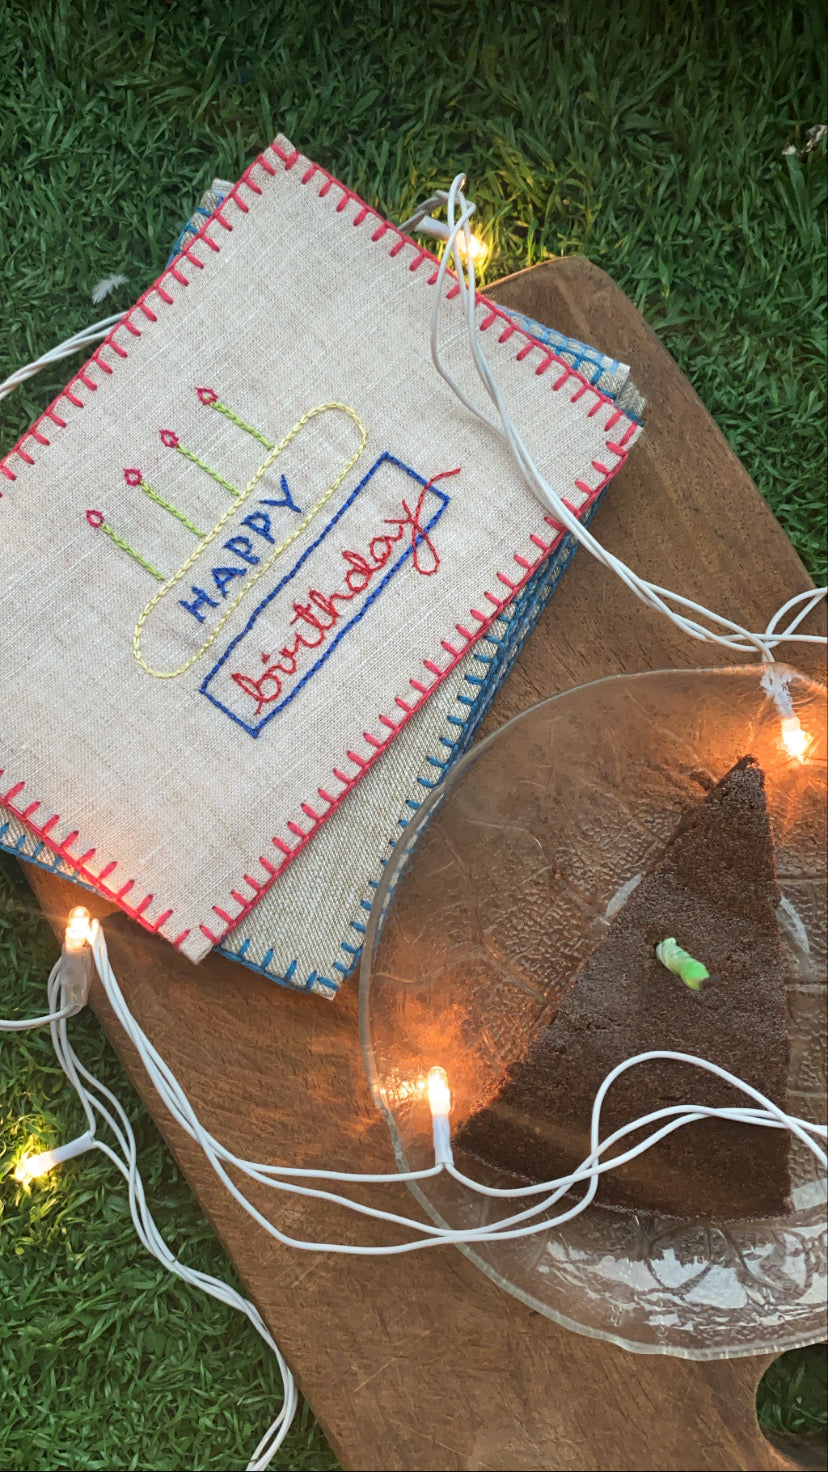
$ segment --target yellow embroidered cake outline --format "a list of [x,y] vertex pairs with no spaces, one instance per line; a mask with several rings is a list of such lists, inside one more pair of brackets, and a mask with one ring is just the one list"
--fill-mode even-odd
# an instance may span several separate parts
[[[367,441],[367,431],[355,411],[345,404],[329,402],[308,410],[277,445],[269,447],[269,452],[241,494],[226,483],[226,488],[234,495],[234,501],[210,532],[202,538],[192,554],[152,597],[138,618],[133,635],[133,653],[140,666],[151,676],[162,679],[175,678],[183,674],[207,652],[232,614],[258,580],[297,539],[316,517],[362,455]],[[265,474],[285,449],[311,420],[326,412],[341,413],[351,419],[359,432],[360,440],[355,451],[323,494],[248,579],[239,593],[228,605],[202,645],[185,663],[173,670],[163,671],[152,668],[142,654],[142,639],[146,622],[152,611],[182,579],[252,494]],[[109,528],[104,527],[113,540],[157,577],[157,573]],[[213,473],[211,469],[188,452],[186,457]],[[227,417],[232,418],[251,434],[251,428],[228,412]],[[152,497],[169,509],[159,496]],[[268,444],[257,431],[255,437]],[[89,523],[101,526],[102,520]]]

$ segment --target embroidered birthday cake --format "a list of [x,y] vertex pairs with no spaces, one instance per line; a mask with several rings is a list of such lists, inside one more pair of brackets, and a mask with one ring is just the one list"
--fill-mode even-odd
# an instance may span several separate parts
[[[625,1059],[649,1050],[671,1050],[698,1055],[728,1069],[784,1107],[790,1065],[785,980],[776,911],[780,901],[763,775],[754,758],[744,757],[683,818],[662,855],[629,896],[602,942],[584,963],[555,1015],[534,1039],[524,1057],[513,1063],[488,1104],[465,1121],[456,1136],[456,1145],[483,1160],[541,1182],[570,1173],[588,1154],[592,1100],[607,1073]],[[790,1189],[788,1131],[751,1128],[732,1121],[706,1120],[686,1125],[641,1156],[602,1177],[598,1202],[680,1216],[757,1217],[782,1215]],[[631,1068],[612,1085],[602,1110],[601,1137],[651,1111],[690,1101],[713,1107],[739,1107],[744,1099],[725,1082],[688,1064],[656,1060]],[[669,936],[710,974],[703,990],[692,990],[662,964],[655,950]]]
[[[0,467],[0,574],[16,615],[3,626],[0,808],[76,874],[197,960],[230,935],[373,771],[399,791],[389,752],[438,691],[447,688],[533,580],[566,546],[562,530],[544,515],[498,436],[462,407],[434,370],[427,347],[439,263],[282,138],[264,152]],[[592,378],[480,297],[473,323],[536,460],[579,515],[586,517],[628,453],[640,427]],[[477,392],[456,281],[445,279],[444,359],[464,393]],[[458,683],[435,725],[435,739],[462,686]]]

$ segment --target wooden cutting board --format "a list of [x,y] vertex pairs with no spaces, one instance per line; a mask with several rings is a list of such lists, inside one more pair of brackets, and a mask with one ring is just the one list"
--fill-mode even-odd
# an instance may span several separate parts
[[[706,1364],[635,1354],[565,1331],[500,1290],[453,1249],[376,1260],[304,1254],[277,1246],[234,1204],[195,1148],[162,1110],[96,983],[91,1003],[277,1340],[345,1469],[570,1469],[642,1469],[766,1469],[796,1466],[768,1445],[754,1419],[755,1389],[772,1356]],[[357,1044],[357,983],[352,977],[334,1003],[290,993],[216,955],[197,968],[118,913],[105,923],[113,967],[138,1019],[180,1079],[205,1124],[233,1149],[265,1159],[367,1171],[394,1169],[386,1127],[373,1109]],[[646,432],[596,514],[592,529],[607,547],[651,578],[758,629],[808,579],[791,545],[673,359],[611,278],[582,258],[547,262],[495,285],[491,296],[633,365],[633,379],[647,398]],[[486,720],[483,735],[531,703],[579,683],[620,672],[733,662],[724,654],[694,644],[634,599],[613,576],[580,551],[535,629]],[[382,1225],[293,1199],[283,1201],[277,1220],[297,1236],[383,1242]],[[79,894],[71,885],[27,866],[26,873],[58,931]],[[820,657],[799,645],[791,658],[806,673],[825,678]],[[415,1205],[405,1189],[393,1187],[382,1201],[410,1214]],[[809,632],[824,628],[823,610],[810,618]]]

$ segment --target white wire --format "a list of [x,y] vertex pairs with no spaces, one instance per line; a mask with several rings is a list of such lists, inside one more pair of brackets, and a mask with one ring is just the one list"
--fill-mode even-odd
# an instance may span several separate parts
[[[538,500],[600,563],[616,574],[645,605],[665,615],[674,625],[695,640],[715,644],[741,654],[759,653],[764,660],[773,661],[773,650],[782,642],[826,643],[825,636],[801,634],[798,626],[826,594],[828,588],[808,589],[788,600],[771,618],[763,632],[754,632],[690,599],[646,580],[602,546],[538,471],[511,417],[485,357],[475,325],[475,271],[469,222],[477,207],[463,195],[464,175],[456,175],[448,192],[436,191],[400,228],[414,229],[423,225],[430,209],[445,204],[448,217],[448,239],[438,273],[431,326],[431,355],[436,370],[467,409],[505,441],[524,481]],[[466,396],[443,364],[439,353],[439,315],[445,303],[444,284],[446,272],[453,259],[474,365],[485,391],[496,408],[498,419],[494,421]],[[103,338],[125,315],[119,312],[88,326],[9,376],[0,386],[0,400],[42,369]],[[775,631],[784,615],[799,603],[803,605],[782,633]],[[721,633],[677,611],[682,608],[727,632]],[[461,235],[466,248],[464,257],[460,245]]]
[[[0,1032],[7,1032],[26,1031],[53,1023],[73,1015],[77,1009],[68,1004],[58,1011],[54,1011],[37,1018],[17,1020],[10,1020],[0,1019]],[[61,963],[59,959],[51,971],[47,984],[47,991],[49,990],[60,969]]]
[[776,613],[769,622],[766,633],[773,633],[777,624],[792,607],[799,603],[803,603],[803,606],[787,628],[789,636],[795,629],[819,603],[825,594],[825,589],[812,588],[799,593],[790,598]]
[[18,386],[47,367],[103,339],[114,326],[123,319],[124,313],[120,312],[103,319],[84,328],[66,340],[52,348],[29,364],[18,369],[0,384],[0,401]]
[[[244,1314],[275,1355],[283,1384],[283,1406],[254,1452],[248,1466],[248,1472],[264,1472],[288,1433],[298,1406],[298,1396],[292,1374],[256,1307],[228,1285],[209,1275],[187,1267],[178,1261],[165,1242],[149,1210],[137,1162],[137,1148],[130,1121],[116,1096],[90,1073],[79,1060],[68,1038],[65,1017],[52,1022],[52,1041],[59,1063],[81,1102],[92,1134],[96,1133],[97,1115],[111,1129],[121,1151],[121,1155],[96,1138],[93,1145],[111,1160],[127,1182],[130,1211],[137,1235],[146,1249],[173,1275]],[[50,975],[48,986],[50,1007],[60,991],[59,961]],[[90,1089],[94,1090],[111,1105],[114,1115],[106,1106]]]
[[[558,1226],[580,1214],[593,1200],[602,1174],[631,1160],[686,1125],[709,1117],[771,1128],[785,1128],[796,1134],[824,1167],[827,1158],[813,1137],[826,1138],[827,1128],[789,1115],[757,1090],[719,1066],[690,1054],[657,1050],[623,1061],[607,1075],[593,1102],[590,1132],[590,1154],[575,1171],[554,1181],[510,1189],[486,1187],[464,1175],[452,1163],[404,1173],[362,1174],[259,1164],[237,1157],[220,1144],[201,1124],[176,1077],[132,1017],[110,964],[102,928],[93,920],[91,930],[93,957],[107,996],[166,1107],[177,1122],[200,1145],[215,1172],[244,1210],[276,1240],[301,1250],[371,1256],[395,1255],[434,1246],[513,1240]],[[164,1241],[148,1207],[137,1161],[137,1147],[130,1122],[117,1097],[85,1068],[70,1044],[66,1023],[75,1008],[59,1006],[62,994],[61,962],[51,971],[47,985],[49,1019],[32,1019],[28,1027],[49,1020],[55,1053],[84,1110],[91,1142],[86,1147],[98,1149],[111,1160],[126,1181],[130,1211],[140,1241],[159,1262],[178,1278],[244,1314],[276,1357],[284,1388],[283,1407],[253,1453],[247,1472],[264,1472],[288,1433],[299,1402],[291,1370],[255,1306],[224,1282],[181,1264]],[[344,1182],[383,1183],[426,1179],[445,1169],[464,1187],[488,1197],[543,1197],[524,1209],[477,1228],[454,1230],[368,1207],[348,1197],[298,1184],[296,1177]],[[656,1059],[696,1065],[726,1081],[753,1100],[752,1106],[721,1108],[687,1104],[651,1111],[600,1140],[600,1114],[610,1086],[629,1068]],[[382,1245],[307,1242],[285,1234],[256,1209],[228,1174],[227,1165],[276,1191],[324,1200],[416,1233],[414,1240]],[[655,1124],[659,1126],[619,1154],[602,1159],[623,1140]],[[579,1184],[585,1192],[565,1210],[551,1217],[547,1213]],[[108,1126],[118,1150],[96,1137],[98,1123]]]
[[[108,960],[103,932],[93,921],[93,949],[96,965],[113,1010],[130,1038],[165,1105],[188,1134],[200,1144],[217,1175],[237,1201],[273,1238],[302,1250],[341,1252],[358,1255],[386,1255],[451,1241],[493,1240],[491,1226],[463,1231],[441,1228],[355,1202],[346,1197],[274,1178],[278,1168],[267,1170],[230,1152],[203,1127],[176,1078],[132,1016]],[[309,1243],[286,1235],[251,1204],[226,1171],[228,1165],[271,1189],[325,1200],[425,1236],[429,1239],[380,1247],[338,1243]],[[601,1173],[599,1155],[613,1143],[644,1124],[669,1117],[670,1123],[631,1149],[623,1159],[631,1159],[675,1128],[701,1117],[718,1117],[719,1112],[688,1106],[673,1107],[631,1124],[601,1145],[597,1136],[603,1099],[614,1078],[631,1065],[629,1061],[611,1073],[599,1093],[593,1118],[590,1158],[576,1172],[560,1181],[545,1183],[543,1189],[558,1193],[526,1212],[497,1223],[498,1231],[541,1212],[575,1183],[590,1178],[591,1201]],[[706,1059],[695,1062],[751,1095],[773,1119],[796,1132],[822,1163],[824,1157],[808,1133],[811,1125],[787,1115],[754,1090]],[[757,1123],[755,1109],[736,1111],[744,1123]],[[354,1180],[353,1174],[327,1172],[327,1179]],[[669,1058],[694,1062],[692,1055],[667,1054]],[[721,1117],[735,1117],[730,1110]],[[540,1229],[536,1222],[530,1230]]]
[[[825,644],[825,637],[796,633],[799,623],[828,592],[828,588],[810,589],[789,600],[771,619],[763,633],[752,632],[692,600],[645,580],[600,544],[540,473],[516,428],[484,354],[475,322],[475,268],[470,246],[469,222],[476,208],[461,192],[466,177],[457,174],[446,197],[450,236],[438,271],[431,325],[431,355],[435,368],[460,401],[479,419],[504,440],[524,481],[539,501],[597,560],[614,572],[643,603],[668,617],[676,626],[691,637],[742,653],[757,653],[771,662],[775,646],[789,640]],[[439,349],[439,317],[445,303],[444,285],[446,273],[452,260],[459,288],[459,304],[465,316],[473,364],[482,384],[498,415],[495,422],[465,395],[442,362]],[[777,624],[789,609],[802,600],[805,605],[783,632],[776,633]],[[678,612],[680,607],[725,630],[724,634]],[[460,252],[459,239],[462,234],[466,247],[465,256]]]
[[[592,1163],[626,1136],[661,1118],[687,1115],[688,1106],[677,1105],[649,1113],[622,1127],[602,1141],[598,1150],[586,1158],[581,1167],[565,1178],[567,1182],[583,1179],[592,1173]],[[771,1118],[761,1109],[753,1110],[742,1108],[716,1108],[705,1106],[692,1106],[692,1118],[680,1119],[681,1124],[709,1117],[777,1129],[788,1128],[781,1121]],[[447,1171],[459,1182],[487,1196],[512,1198],[539,1194],[561,1183],[557,1181],[509,1188],[488,1187],[465,1176],[453,1163],[446,1166]],[[638,1148],[595,1166],[597,1172],[602,1173],[615,1168],[642,1152]],[[821,1138],[828,1134],[826,1127],[790,1116],[791,1122]],[[645,1143],[648,1149],[655,1141],[655,1136],[650,1136]]]
[[[765,1095],[729,1071],[705,1059],[678,1051],[666,1050],[652,1050],[622,1061],[609,1073],[600,1086],[594,1102],[591,1133],[591,1143],[593,1151],[597,1148],[600,1111],[608,1090],[615,1081],[632,1066],[651,1061],[671,1061],[693,1064],[725,1081],[752,1098],[780,1124],[797,1135],[812,1152],[823,1167],[828,1166],[828,1158],[810,1138],[809,1131],[825,1137],[828,1132],[825,1126],[812,1125],[788,1114]],[[711,1111],[711,1117],[718,1117],[718,1112]],[[745,1115],[751,1115],[754,1111],[746,1110]]]

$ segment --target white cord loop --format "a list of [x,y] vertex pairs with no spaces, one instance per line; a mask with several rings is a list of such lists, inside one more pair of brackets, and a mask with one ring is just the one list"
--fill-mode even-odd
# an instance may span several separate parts
[[[827,1128],[789,1115],[758,1091],[716,1064],[681,1052],[652,1051],[624,1061],[606,1077],[593,1103],[589,1155],[575,1172],[552,1181],[511,1189],[486,1187],[464,1175],[453,1163],[450,1140],[450,1095],[444,1070],[434,1067],[428,1079],[435,1144],[435,1165],[419,1171],[367,1174],[267,1165],[235,1156],[202,1125],[177,1078],[133,1017],[110,965],[102,928],[93,920],[89,931],[95,965],[111,1006],[137,1052],[164,1105],[187,1134],[199,1144],[218,1177],[241,1207],[275,1240],[301,1250],[363,1256],[388,1256],[440,1245],[511,1240],[559,1226],[583,1212],[593,1200],[602,1174],[631,1160],[688,1123],[714,1118],[791,1131],[825,1168],[826,1154],[817,1141],[826,1139]],[[126,1180],[131,1216],[142,1245],[174,1275],[245,1314],[276,1357],[284,1387],[284,1405],[248,1463],[248,1472],[264,1472],[289,1431],[299,1401],[293,1377],[278,1347],[254,1305],[221,1281],[181,1264],[163,1240],[147,1204],[131,1125],[118,1099],[84,1067],[68,1040],[65,1009],[58,1006],[64,990],[60,973],[65,955],[51,971],[47,989],[50,1014],[19,1026],[37,1026],[48,1019],[56,1055],[85,1112],[88,1128],[78,1139],[35,1158],[18,1176],[25,1181],[90,1148],[102,1151]],[[537,1198],[526,1207],[476,1229],[454,1230],[364,1205],[344,1195],[299,1182],[380,1183],[428,1179],[443,1171],[478,1194],[509,1199]],[[628,1069],[651,1059],[693,1064],[719,1077],[747,1096],[751,1103],[742,1107],[717,1108],[688,1104],[656,1110],[600,1139],[600,1117],[604,1099],[613,1082]],[[228,1173],[228,1167],[258,1183],[280,1192],[319,1199],[404,1229],[412,1239],[386,1245],[312,1242],[298,1239],[280,1230],[254,1206]],[[606,1156],[623,1140],[651,1126],[658,1126],[612,1159]],[[561,1198],[582,1185],[585,1192],[561,1213],[548,1215]],[[98,1124],[108,1126],[118,1149],[97,1137]]]
[[[204,1128],[177,1079],[133,1017],[109,962],[103,931],[96,921],[92,926],[94,960],[112,1008],[136,1048],[162,1101],[188,1135],[199,1143],[216,1172],[242,1206],[279,1242],[304,1249],[376,1255],[405,1251],[439,1241],[479,1240],[482,1233],[490,1240],[492,1225],[469,1232],[457,1232],[373,1208],[340,1195],[297,1184],[297,1178],[376,1183],[425,1178],[439,1173],[439,1164],[417,1172],[368,1175],[268,1165],[237,1157]],[[788,1115],[766,1097],[714,1063],[678,1052],[652,1052],[624,1061],[609,1074],[600,1088],[593,1107],[590,1157],[573,1175],[532,1188],[536,1193],[555,1187],[563,1195],[570,1185],[589,1176],[597,1189],[599,1175],[618,1164],[617,1160],[601,1163],[600,1157],[618,1141],[642,1126],[638,1119],[599,1144],[600,1111],[608,1089],[618,1076],[639,1062],[657,1058],[693,1063],[736,1087],[761,1107],[720,1111],[692,1105],[677,1106],[646,1116],[646,1124],[666,1118],[671,1123],[658,1136],[704,1116],[740,1119],[745,1123],[789,1128],[800,1137],[824,1167],[827,1163],[825,1154],[811,1137],[826,1138],[826,1128]],[[363,1214],[426,1234],[431,1241],[398,1244],[383,1247],[304,1242],[285,1235],[255,1209],[227,1174],[224,1166],[233,1166],[251,1179],[276,1190],[329,1200]],[[630,1160],[656,1142],[653,1137],[640,1142],[626,1156]],[[532,1232],[551,1224],[547,1222],[533,1224]],[[533,1215],[544,1209],[542,1205],[533,1209]]]
[[[607,1075],[593,1103],[589,1156],[575,1172],[553,1181],[511,1189],[486,1187],[462,1174],[452,1161],[448,1093],[434,1110],[435,1165],[420,1171],[362,1174],[269,1165],[236,1157],[202,1125],[177,1078],[133,1018],[110,965],[104,935],[97,921],[91,922],[91,945],[98,974],[117,1018],[134,1045],[159,1097],[179,1125],[201,1147],[213,1170],[239,1205],[277,1242],[305,1251],[368,1256],[394,1255],[439,1245],[510,1240],[561,1225],[584,1211],[593,1200],[602,1174],[632,1159],[687,1124],[710,1118],[791,1131],[825,1168],[826,1128],[790,1115],[737,1077],[707,1060],[678,1052],[652,1051],[627,1060]],[[789,599],[772,617],[763,633],[754,633],[686,598],[645,580],[605,549],[540,474],[510,416],[482,350],[475,324],[474,252],[469,223],[476,207],[461,193],[465,176],[457,175],[448,193],[438,192],[405,222],[404,229],[421,228],[448,240],[439,270],[431,326],[431,353],[435,368],[465,407],[504,440],[525,483],[547,511],[649,607],[661,612],[691,638],[743,653],[757,653],[770,665],[776,645],[791,640],[825,644],[825,638],[797,633],[798,627],[828,590],[808,589]],[[126,1180],[131,1215],[141,1243],[172,1274],[245,1314],[276,1357],[284,1387],[284,1406],[255,1450],[247,1472],[264,1472],[289,1431],[299,1401],[292,1374],[256,1307],[223,1282],[181,1264],[164,1242],[147,1205],[132,1128],[119,1100],[84,1068],[68,1040],[66,1020],[85,1003],[88,986],[76,952],[64,955],[51,972],[47,986],[49,1013],[29,1020],[0,1021],[0,1031],[20,1031],[49,1024],[56,1056],[82,1105],[89,1126],[84,1135],[31,1161],[30,1178],[88,1149],[98,1149],[110,1159]],[[510,1199],[539,1198],[523,1209],[476,1229],[456,1231],[355,1202],[347,1196],[301,1182],[382,1183],[428,1179],[443,1171],[480,1195]],[[653,1059],[692,1064],[725,1080],[752,1102],[726,1109],[681,1104],[652,1112],[600,1140],[600,1116],[606,1093],[623,1071]],[[252,1204],[227,1169],[279,1192],[319,1199],[403,1229],[412,1239],[383,1246],[302,1241],[280,1230]],[[453,259],[475,369],[496,414],[492,419],[466,397],[441,362],[438,339],[439,315],[443,307],[445,273]],[[0,383],[0,400],[42,368],[102,339],[123,316],[119,313],[91,325]],[[606,1154],[630,1136],[654,1125],[649,1134],[610,1159]],[[548,1215],[561,1198],[583,1185],[583,1194],[563,1212]],[[770,673],[767,693],[784,702],[785,691]],[[428,211],[444,204],[449,224],[433,221]],[[96,1136],[100,1123],[111,1131],[117,1150]],[[793,615],[781,633],[776,630],[788,614]]]
[[[445,197],[449,225],[448,242],[438,271],[431,325],[431,355],[436,370],[467,409],[504,440],[525,483],[546,510],[580,542],[598,561],[615,573],[636,596],[649,607],[663,614],[689,637],[743,654],[758,654],[769,663],[778,644],[792,640],[825,645],[825,636],[798,634],[797,627],[828,592],[828,588],[808,589],[788,600],[773,616],[763,632],[753,632],[689,599],[646,580],[605,549],[539,472],[514,424],[487,361],[475,325],[475,271],[469,224],[476,206],[463,195],[464,175],[458,174]],[[460,288],[458,302],[465,316],[472,359],[481,383],[496,412],[496,419],[491,418],[465,396],[441,360],[438,339],[440,314],[447,303],[443,284],[451,262]],[[778,623],[796,605],[803,605],[782,632],[777,632]],[[442,201],[443,196],[434,196],[423,207],[424,211]],[[409,223],[417,222],[416,213]]]

